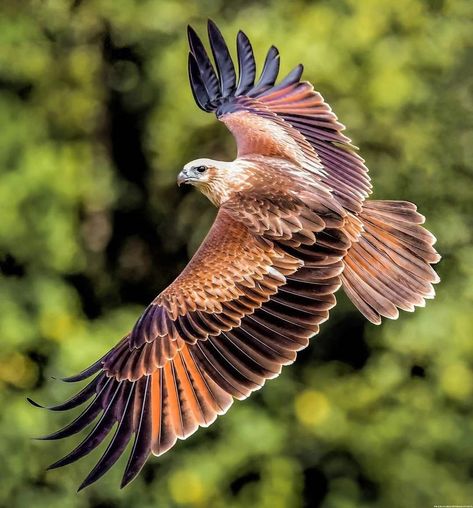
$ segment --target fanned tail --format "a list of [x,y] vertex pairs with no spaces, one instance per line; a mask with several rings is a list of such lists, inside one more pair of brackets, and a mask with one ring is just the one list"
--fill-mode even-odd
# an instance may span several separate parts
[[414,204],[402,201],[374,201],[365,201],[360,217],[364,230],[357,242],[353,244],[344,259],[345,268],[342,274],[343,287],[347,295],[364,316],[373,323],[381,324],[381,317],[396,319],[399,314],[398,309],[414,312],[416,306],[425,306],[425,300],[433,298],[435,294],[433,285],[441,280],[431,266],[440,260],[440,256],[433,247],[436,240],[432,234],[420,225],[426,220],[417,210]]

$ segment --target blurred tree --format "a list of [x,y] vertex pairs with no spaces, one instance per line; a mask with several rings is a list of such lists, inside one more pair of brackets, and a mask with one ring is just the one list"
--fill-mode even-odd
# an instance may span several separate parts
[[[248,506],[263,507],[410,507],[472,503],[473,443],[473,317],[472,221],[473,213],[473,3],[469,0],[369,0],[240,2],[175,0],[3,0],[0,6],[0,269],[0,325],[3,343],[0,352],[0,455],[3,461],[0,483],[0,505],[11,507]],[[185,162],[199,156],[230,158],[235,154],[232,138],[216,120],[195,108],[186,77],[186,23],[202,28],[206,17],[213,17],[229,39],[241,27],[251,36],[259,61],[272,42],[282,50],[282,72],[302,61],[307,75],[333,106],[366,159],[374,180],[376,197],[409,199],[419,204],[443,256],[438,297],[428,307],[377,328],[364,322],[342,295],[332,317],[296,364],[244,404],[236,404],[227,416],[162,457],[150,461],[140,477],[124,491],[118,491],[120,466],[95,486],[76,496],[75,489],[97,454],[71,467],[46,474],[45,466],[67,451],[70,444],[46,445],[28,439],[64,422],[63,417],[35,410],[25,403],[25,394],[50,402],[66,396],[70,389],[50,379],[50,375],[66,375],[82,368],[114,344],[132,325],[143,306],[180,271],[206,231],[215,212],[200,194],[175,188],[175,176]]]

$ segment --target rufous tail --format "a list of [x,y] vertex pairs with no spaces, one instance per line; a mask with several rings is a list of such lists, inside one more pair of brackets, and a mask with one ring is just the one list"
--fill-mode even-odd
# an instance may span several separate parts
[[425,300],[433,298],[435,294],[433,285],[441,280],[431,266],[440,260],[440,256],[433,247],[436,240],[432,234],[420,225],[426,220],[418,213],[414,204],[402,201],[393,201],[371,200],[365,202],[362,212],[358,218],[362,221],[363,231],[357,242],[352,245],[344,259],[345,268],[342,274],[343,288],[350,299],[365,317],[373,323],[381,324],[381,317],[396,319],[399,314],[398,309],[414,312],[416,306],[425,306]]

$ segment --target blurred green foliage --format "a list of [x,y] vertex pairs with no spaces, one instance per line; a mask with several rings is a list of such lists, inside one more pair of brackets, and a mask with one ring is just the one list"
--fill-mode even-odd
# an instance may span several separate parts
[[[321,506],[325,508],[410,507],[473,503],[473,247],[472,243],[473,191],[473,2],[469,0],[371,0],[226,2],[222,0],[44,0],[28,1],[2,0],[0,7],[0,309],[1,344],[0,353],[0,505],[11,508],[36,507],[286,507]],[[133,324],[144,305],[178,274],[206,231],[215,213],[205,198],[194,191],[176,189],[175,176],[185,162],[196,157],[233,158],[233,139],[214,118],[199,111],[193,103],[186,76],[186,23],[204,32],[206,17],[214,18],[230,42],[240,27],[251,37],[260,63],[269,44],[276,44],[282,52],[282,72],[303,61],[308,78],[332,105],[366,159],[374,181],[376,198],[407,199],[416,202],[436,236],[443,259],[438,269],[442,278],[437,299],[415,313],[377,327],[365,323],[343,296],[322,331],[296,363],[249,400],[236,405],[209,429],[201,431],[160,459],[152,458],[139,478],[123,492],[117,488],[124,460],[98,484],[77,495],[74,491],[99,454],[63,469],[46,473],[44,467],[73,448],[73,442],[45,443],[29,440],[66,422],[68,416],[36,410],[25,402],[26,395],[51,403],[71,395],[71,387],[50,378],[77,372],[108,350]]]

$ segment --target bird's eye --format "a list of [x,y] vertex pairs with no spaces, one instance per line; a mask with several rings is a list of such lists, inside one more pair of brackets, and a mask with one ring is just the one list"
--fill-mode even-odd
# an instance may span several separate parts
[[196,165],[195,170],[200,173],[204,173],[206,170],[207,169],[206,166],[202,165],[201,166],[197,166]]

